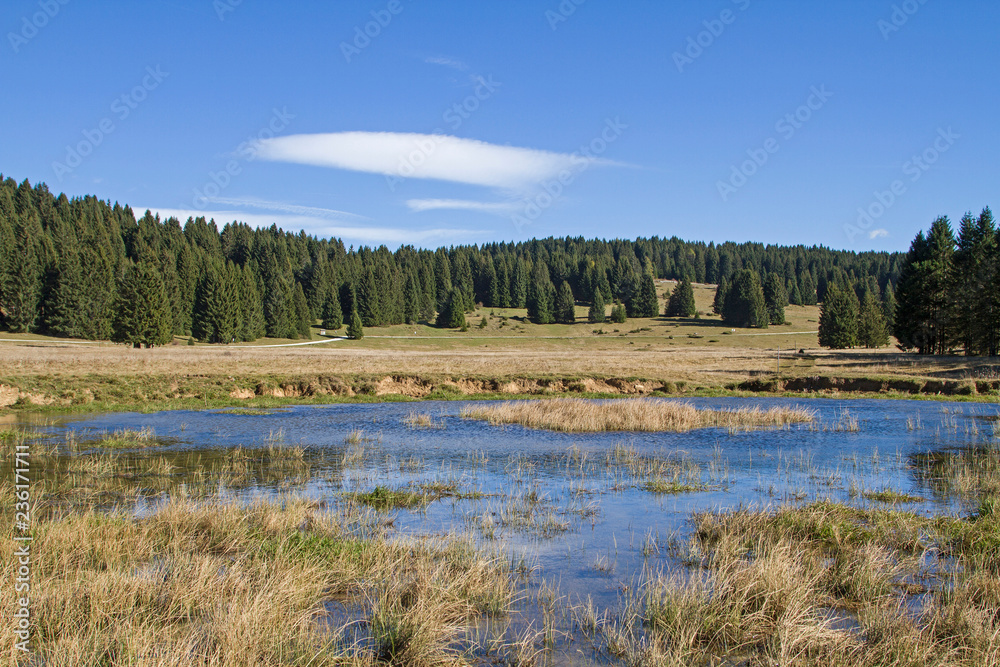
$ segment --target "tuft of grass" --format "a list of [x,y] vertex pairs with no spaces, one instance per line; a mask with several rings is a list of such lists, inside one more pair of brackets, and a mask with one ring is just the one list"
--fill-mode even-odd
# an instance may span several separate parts
[[878,491],[868,491],[861,494],[864,498],[877,502],[888,504],[903,504],[923,502],[925,498],[908,494],[891,489],[886,488]]
[[412,428],[444,428],[444,421],[435,421],[429,413],[420,413],[412,411],[404,418],[403,422]]
[[106,449],[124,449],[141,448],[155,446],[159,444],[156,439],[154,430],[150,427],[145,427],[141,429],[121,429],[105,435],[96,442],[94,446]]
[[793,423],[811,422],[816,418],[813,411],[799,407],[775,407],[765,410],[758,407],[733,410],[717,410],[699,409],[686,402],[645,399],[619,399],[611,401],[598,402],[581,399],[555,399],[543,401],[508,401],[498,405],[479,405],[463,407],[461,414],[463,418],[484,420],[493,425],[516,424],[528,427],[570,432],[636,431],[686,431],[698,428],[719,427],[734,431],[765,427],[787,426]]

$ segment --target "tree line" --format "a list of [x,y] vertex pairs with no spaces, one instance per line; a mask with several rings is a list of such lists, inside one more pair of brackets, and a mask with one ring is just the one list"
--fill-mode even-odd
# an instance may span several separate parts
[[[539,323],[575,321],[573,305],[590,304],[591,321],[603,320],[606,304],[613,304],[611,319],[665,315],[694,316],[690,282],[721,284],[719,292],[735,294],[717,307],[736,326],[761,326],[784,319],[778,310],[787,303],[812,305],[824,300],[832,287],[865,285],[881,296],[899,280],[905,258],[902,253],[837,251],[820,246],[685,242],[675,237],[601,240],[571,237],[431,249],[371,247],[345,248],[343,241],[232,222],[221,227],[203,217],[162,220],[148,212],[137,217],[130,207],[89,196],[72,198],[52,194],[46,185],[0,177],[0,329],[88,339],[109,339],[139,345],[162,345],[179,336],[217,343],[254,340],[260,337],[302,338],[318,320],[333,331],[347,325],[351,337],[361,337],[364,328],[421,321],[459,327],[477,303],[494,308],[526,308],[531,319]],[[681,281],[662,312],[656,298],[655,278]],[[740,295],[750,295],[751,305],[744,308]]]

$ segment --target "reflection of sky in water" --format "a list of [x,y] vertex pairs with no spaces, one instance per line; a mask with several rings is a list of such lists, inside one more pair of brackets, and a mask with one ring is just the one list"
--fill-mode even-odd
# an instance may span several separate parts
[[[992,439],[994,424],[980,417],[998,415],[998,405],[912,401],[703,398],[688,400],[700,408],[731,408],[746,406],[804,405],[817,411],[816,424],[732,434],[716,428],[680,433],[622,433],[568,434],[527,429],[517,426],[496,427],[458,417],[464,402],[387,403],[289,407],[264,415],[227,414],[217,411],[183,411],[148,414],[111,414],[67,419],[59,428],[75,429],[80,440],[118,429],[152,428],[158,437],[173,439],[167,448],[155,448],[155,455],[173,456],[183,471],[185,463],[203,465],[224,448],[262,446],[269,434],[282,431],[284,442],[341,457],[349,433],[364,430],[365,460],[355,468],[314,466],[310,480],[291,489],[310,497],[335,501],[343,491],[430,482],[458,482],[460,490],[487,493],[482,500],[441,499],[420,510],[393,512],[395,531],[405,534],[438,534],[469,531],[477,535],[473,520],[499,510],[505,494],[538,493],[558,520],[569,524],[569,529],[549,536],[514,528],[498,528],[496,539],[483,541],[506,552],[524,553],[541,567],[540,575],[573,597],[590,595],[598,605],[614,604],[619,588],[634,579],[645,565],[672,567],[663,547],[672,535],[683,535],[692,512],[827,498],[861,504],[869,502],[849,492],[889,488],[928,499],[905,507],[918,511],[962,511],[960,506],[945,504],[919,483],[909,466],[910,455]],[[643,454],[683,457],[699,467],[707,491],[657,496],[641,489],[621,471],[602,465],[606,452],[621,442]],[[259,483],[232,493],[237,500],[286,492],[273,482]],[[412,428],[403,421],[412,412],[430,415],[441,428]],[[588,455],[584,474],[565,457],[571,446]],[[399,464],[412,458],[422,462],[414,469]],[[857,419],[857,431],[843,430],[851,418]],[[596,513],[577,511],[589,503]],[[661,548],[642,548],[658,542]]]

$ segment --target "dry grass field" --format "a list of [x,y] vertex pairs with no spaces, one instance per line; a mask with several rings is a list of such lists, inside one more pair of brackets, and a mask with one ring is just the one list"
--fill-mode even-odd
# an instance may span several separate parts
[[[444,391],[465,395],[558,393],[613,394],[676,393],[732,391],[743,383],[781,378],[875,378],[883,381],[917,379],[916,389],[894,388],[906,392],[979,394],[995,392],[1000,366],[995,360],[959,357],[929,358],[901,353],[895,349],[826,351],[817,344],[818,308],[790,306],[786,310],[787,324],[763,330],[728,328],[710,311],[714,285],[695,285],[700,318],[664,318],[632,319],[623,324],[587,324],[585,307],[579,306],[577,324],[534,325],[520,309],[482,309],[468,316],[469,331],[445,330],[424,324],[369,328],[360,342],[338,338],[315,327],[312,341],[263,341],[245,345],[186,345],[186,338],[157,349],[137,350],[118,345],[0,333],[0,409],[13,403],[69,406],[96,403],[90,410],[137,403],[179,407],[185,401],[205,404],[256,398],[279,399],[359,394],[425,397]],[[836,389],[828,384],[806,384],[794,388],[798,392]],[[877,393],[894,389],[876,383],[852,388]],[[661,302],[674,283],[660,282]],[[781,391],[782,387],[763,384],[754,390]]]

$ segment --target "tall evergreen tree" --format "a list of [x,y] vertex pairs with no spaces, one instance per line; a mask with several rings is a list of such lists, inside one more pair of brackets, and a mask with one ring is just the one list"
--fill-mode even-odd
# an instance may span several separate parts
[[311,329],[314,322],[310,308],[301,283],[296,282],[294,298],[294,302],[296,318],[296,328],[295,333],[297,337],[307,339],[311,338]]
[[858,344],[868,348],[880,348],[889,344],[889,334],[880,299],[869,289],[865,291],[861,304],[857,330],[858,334]]
[[723,314],[725,306],[725,301],[730,288],[729,280],[724,276],[720,281],[717,286],[713,302],[713,312],[721,316]]
[[462,289],[457,287],[452,287],[442,309],[438,314],[436,325],[442,328],[459,328],[466,324],[465,313],[465,295]]
[[593,299],[590,307],[588,311],[588,321],[592,323],[604,323],[606,318],[605,307],[605,303],[600,289],[596,289],[594,292]]
[[112,338],[114,342],[131,344],[135,348],[168,344],[172,340],[170,315],[163,282],[155,268],[149,263],[143,262],[128,267],[123,276],[120,285]]
[[339,330],[343,325],[343,315],[339,295],[339,287],[335,285],[331,285],[324,300],[323,306],[321,314],[323,328],[331,330]]
[[763,290],[758,273],[751,269],[742,269],[734,278],[732,285],[728,291],[722,317],[725,323],[734,327],[747,327],[768,328],[768,315],[765,303]]
[[821,305],[818,338],[821,346],[837,349],[854,348],[858,343],[859,304],[854,289],[840,289],[836,283],[830,283],[827,287],[824,300]]
[[882,309],[886,324],[886,330],[889,335],[894,335],[895,318],[897,310],[897,304],[894,287],[891,281],[888,281],[882,293]]
[[630,314],[635,317],[656,317],[659,313],[658,301],[652,267],[647,264],[646,269],[639,280],[639,284],[631,302]]
[[920,354],[945,353],[951,345],[953,331],[951,293],[955,240],[947,217],[940,217],[933,222],[927,237],[921,231],[914,240],[902,266],[897,293],[897,309],[894,333],[903,349],[917,349]]
[[767,310],[769,323],[775,325],[782,325],[785,321],[785,316],[784,309],[788,302],[788,298],[782,278],[776,273],[773,272],[768,274],[767,280],[764,285],[764,293],[765,305]]
[[969,213],[962,217],[953,264],[952,291],[953,315],[956,337],[968,355],[995,354],[998,323],[995,307],[997,296],[993,288],[996,264],[997,242],[991,211],[987,207],[977,219]]
[[532,271],[532,278],[529,288],[527,300],[528,317],[537,324],[547,324],[555,322],[555,289],[549,276],[548,267],[542,262],[536,262]]
[[519,257],[515,261],[512,274],[510,290],[510,307],[515,308],[525,308],[527,299],[528,283],[527,268],[523,258]]
[[682,280],[675,287],[671,294],[666,307],[665,314],[666,317],[678,317],[687,318],[694,317],[697,313],[693,290],[691,283],[686,280]]
[[555,321],[559,323],[568,324],[572,324],[576,322],[575,307],[575,299],[568,281],[564,280],[561,284],[556,297],[555,306]]
[[364,335],[363,323],[356,307],[352,307],[349,318],[349,322],[347,330],[347,336],[349,339],[358,340],[362,339]]

